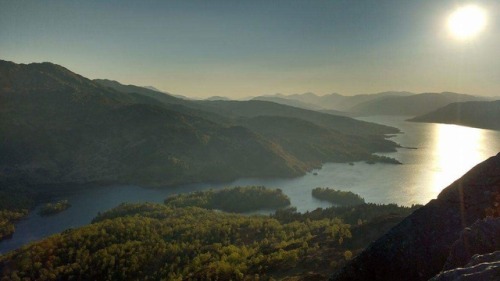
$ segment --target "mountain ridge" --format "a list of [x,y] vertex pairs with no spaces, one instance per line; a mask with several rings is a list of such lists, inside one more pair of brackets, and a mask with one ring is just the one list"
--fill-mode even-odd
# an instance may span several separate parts
[[[23,185],[43,185],[117,183],[162,186],[196,182],[227,181],[242,177],[289,177],[303,175],[306,171],[319,166],[323,160],[349,161],[358,160],[382,160],[371,154],[376,151],[394,151],[396,144],[385,139],[384,133],[398,132],[395,128],[264,102],[189,101],[137,86],[125,85],[109,80],[90,80],[63,67],[49,63],[22,65],[0,60],[0,136],[0,172],[1,178],[0,187]],[[241,118],[250,118],[260,115],[278,116],[281,110],[281,115],[308,118],[303,125],[311,128],[320,124],[320,139],[335,136],[358,145],[342,145],[343,149],[352,147],[350,160],[345,157],[350,153],[334,153],[337,149],[330,148],[329,157],[306,160],[298,155],[304,155],[316,148],[304,148],[293,153],[283,148],[284,140],[273,140],[249,128]],[[348,136],[347,131],[356,129],[361,136]],[[338,127],[342,133],[330,133]],[[322,140],[322,145],[326,147],[328,143]],[[266,107],[257,113],[260,106]]]
[[350,109],[350,111],[363,115],[390,115],[413,116],[421,115],[434,110],[451,103],[459,101],[481,101],[486,99],[486,98],[463,94],[447,92],[443,92],[441,93],[424,93],[407,96],[389,96],[378,99],[372,100],[358,104]]
[[418,116],[408,120],[414,122],[421,122],[440,123],[462,125],[472,127],[487,129],[500,130],[500,100],[495,101],[475,101],[469,102],[453,103],[423,115]]

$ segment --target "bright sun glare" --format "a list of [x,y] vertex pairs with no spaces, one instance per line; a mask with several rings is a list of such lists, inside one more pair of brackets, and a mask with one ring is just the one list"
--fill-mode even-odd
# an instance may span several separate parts
[[475,5],[467,5],[457,9],[449,16],[448,21],[448,27],[451,32],[453,36],[459,39],[469,39],[474,37],[484,29],[486,25],[486,15],[485,11],[481,8]]

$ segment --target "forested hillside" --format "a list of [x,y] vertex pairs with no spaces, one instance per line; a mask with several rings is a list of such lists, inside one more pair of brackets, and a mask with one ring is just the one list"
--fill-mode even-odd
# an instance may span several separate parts
[[268,189],[263,186],[251,186],[239,187],[225,188],[221,190],[216,190],[200,191],[192,193],[182,194],[176,194],[165,199],[164,202],[167,206],[176,207],[199,207],[209,209],[215,209],[230,212],[240,213],[265,209],[279,209],[290,205],[290,199],[283,193],[281,189]]
[[[57,65],[46,63],[24,65],[1,61],[0,66],[0,123],[0,170],[2,190],[11,190],[13,186],[33,186],[35,190],[55,185],[96,183],[101,184],[118,183],[163,186],[192,182],[227,181],[242,177],[288,177],[297,176],[327,161],[381,160],[371,154],[377,151],[393,151],[397,144],[385,139],[383,134],[398,132],[395,128],[388,127],[266,102],[186,101],[166,94],[143,88],[105,80],[92,81]],[[281,130],[281,135],[269,135],[258,119],[250,120],[245,118],[262,115],[270,129],[282,128],[285,120],[275,116],[296,116],[301,129],[292,143],[286,141],[287,134],[300,127],[293,124],[289,131]],[[314,146],[301,146],[312,138],[300,133],[316,130]],[[348,135],[355,132],[357,136]]]
[[408,121],[419,122],[441,123],[462,125],[467,126],[487,129],[500,130],[500,100],[495,101],[471,102],[453,103],[429,113],[415,117]]
[[[292,210],[285,210],[273,217],[236,215],[192,207],[178,208],[155,204],[124,204],[112,210],[97,216],[91,225],[66,231],[7,254],[0,256],[0,276],[8,280],[38,279],[43,280],[161,280],[273,280],[293,277],[302,280],[323,279],[333,270],[341,266],[372,239],[360,234],[353,238],[352,234],[359,228],[368,228],[378,236],[414,209],[393,206],[389,209],[372,205],[370,213],[384,221],[371,224],[361,216],[356,219],[356,225],[352,226],[333,216],[330,209],[314,211],[314,215],[297,213]],[[352,212],[361,214],[365,211],[350,209],[339,210],[339,215]],[[395,221],[390,213],[398,213],[400,217]]]

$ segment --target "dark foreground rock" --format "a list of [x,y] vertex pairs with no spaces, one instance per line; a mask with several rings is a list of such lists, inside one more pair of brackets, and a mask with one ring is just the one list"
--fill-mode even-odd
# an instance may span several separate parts
[[500,218],[486,218],[486,219],[478,221],[471,226],[466,228],[462,231],[458,240],[453,244],[448,258],[443,268],[444,271],[453,269],[459,267],[463,267],[468,264],[472,257],[477,254],[485,254],[494,252],[500,249]]
[[500,280],[500,250],[492,253],[481,255],[475,255],[466,266],[462,268],[458,268],[443,272],[428,281],[466,281],[489,280]]
[[334,274],[330,279],[335,281],[352,280],[428,280],[440,272],[446,262],[453,244],[460,236],[461,231],[466,227],[485,217],[485,210],[495,205],[495,196],[500,190],[500,153],[496,156],[491,158],[476,166],[461,178],[442,191],[439,197],[416,211],[367,248],[343,268]]

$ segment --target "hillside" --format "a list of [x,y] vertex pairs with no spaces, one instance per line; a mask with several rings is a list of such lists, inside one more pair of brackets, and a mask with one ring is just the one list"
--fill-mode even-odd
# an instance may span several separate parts
[[94,80],[99,83],[107,86],[124,93],[136,93],[153,98],[161,102],[170,109],[194,115],[219,123],[223,123],[228,125],[235,124],[234,120],[243,118],[249,118],[261,116],[273,116],[295,118],[305,120],[319,126],[338,131],[342,133],[356,135],[378,135],[399,133],[398,129],[392,127],[361,121],[346,117],[329,114],[281,104],[273,102],[257,100],[243,101],[213,100],[187,100],[177,99],[172,96],[168,96],[163,93],[151,91],[144,88],[131,85],[123,85],[115,81],[101,80]]
[[202,118],[217,123],[228,125],[230,124],[229,119],[218,114],[209,112],[188,106],[194,103],[188,99],[184,99],[174,95],[167,93],[156,91],[152,89],[133,85],[124,85],[116,81],[104,79],[95,79],[92,81],[111,90],[117,91],[122,93],[135,95],[138,94],[155,100],[161,103],[162,106],[167,108],[170,110],[185,114]]
[[48,63],[23,65],[6,62],[0,62],[0,96],[2,103],[0,110],[1,121],[0,170],[2,184],[6,186],[15,184],[110,183],[132,183],[150,185],[166,185],[197,181],[227,180],[243,176],[286,176],[299,175],[306,170],[306,166],[267,140],[245,128],[223,126],[205,119],[169,109],[155,99],[134,93],[127,94],[103,87],[62,67]]
[[319,125],[297,118],[273,116],[260,116],[249,118],[239,118],[236,123],[251,130],[279,145],[298,159],[310,165],[318,167],[325,162],[346,162],[350,159],[355,159],[355,161],[368,160],[372,160],[377,162],[400,163],[392,159],[374,155],[372,154],[380,151],[390,152],[394,151],[394,145],[391,141],[375,136],[366,136],[362,135],[356,136],[346,135]]
[[[281,105],[269,102],[195,101],[184,100],[148,89],[106,80],[90,80],[57,65],[46,63],[24,65],[1,61],[0,66],[0,136],[0,188],[13,191],[12,186],[25,185],[51,185],[101,183],[123,183],[162,186],[191,182],[226,181],[241,177],[285,177],[298,176],[326,161],[374,160],[373,151],[393,151],[397,144],[385,139],[384,134],[399,131],[394,128]],[[308,130],[316,131],[316,151],[326,150],[326,156],[316,153],[303,157],[313,151],[311,147],[298,148],[297,144],[304,143],[313,136],[300,134]],[[285,126],[281,115],[302,119]],[[277,130],[281,127],[289,129],[280,131],[282,136],[270,134],[264,130]],[[296,137],[289,146],[284,139],[293,132]],[[250,118],[259,115],[265,115],[266,124]]]
[[454,124],[487,129],[500,130],[500,100],[496,101],[474,102],[453,103],[429,113],[409,119],[409,121],[418,122],[439,123]]
[[[457,260],[449,256],[453,246],[460,237],[462,231],[467,231],[466,227],[473,225],[476,221],[484,219],[487,214],[499,216],[498,207],[500,200],[500,153],[473,168],[461,178],[456,181],[442,191],[437,198],[413,213],[373,243],[343,268],[334,274],[331,279],[336,281],[351,280],[427,280],[437,274],[443,269],[450,269],[450,267],[444,268],[448,260]],[[491,248],[493,241],[481,234],[475,241],[468,245],[479,245],[483,243],[490,246],[486,248],[468,249],[483,254],[491,251],[500,250],[500,243],[496,244],[496,249]],[[498,230],[491,235],[499,237]],[[468,260],[464,263],[455,265],[464,265]]]
[[324,108],[320,106],[313,104],[294,99],[289,98],[286,96],[259,96],[252,99],[253,100],[268,101],[291,106],[300,108],[304,109],[315,110],[324,110]]
[[274,95],[261,96],[253,99],[272,101],[283,104],[293,105],[293,106],[318,110],[335,110],[348,113],[351,108],[361,103],[380,99],[391,96],[408,96],[413,94],[409,92],[404,92],[390,91],[388,92],[384,92],[372,94],[363,94],[350,96],[346,96],[335,93],[321,96],[311,93],[287,95],[278,94]]
[[188,105],[206,111],[217,113],[235,118],[242,117],[249,118],[261,116],[274,116],[301,119],[320,126],[346,134],[357,135],[378,135],[399,133],[399,129],[387,126],[357,120],[347,117],[328,114],[284,105],[265,101],[251,100],[249,101],[201,101],[195,102],[195,105]]
[[[144,203],[140,204],[123,204],[95,217],[92,224],[75,229],[70,229],[0,256],[0,279],[5,280],[55,280],[208,280],[277,280],[292,278],[296,280],[324,280],[329,272],[341,266],[373,238],[379,236],[416,208],[399,207],[394,204],[386,205],[369,204],[346,208],[317,209],[314,213],[300,214],[291,209],[286,209],[273,216],[252,216],[232,214],[193,207],[171,207],[159,204]],[[377,216],[373,220],[366,216]]]
[[372,100],[357,104],[350,109],[350,112],[356,113],[362,115],[390,115],[413,116],[422,115],[454,102],[469,101],[482,101],[486,100],[485,98],[462,94],[450,93],[444,92],[446,93],[425,93],[408,96],[388,96],[383,98]]

